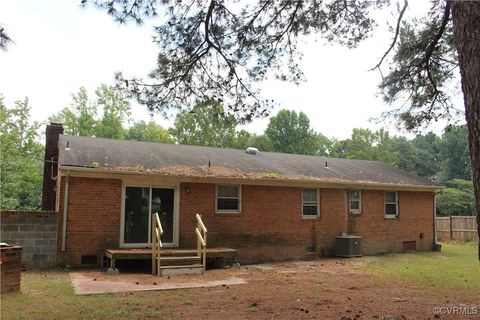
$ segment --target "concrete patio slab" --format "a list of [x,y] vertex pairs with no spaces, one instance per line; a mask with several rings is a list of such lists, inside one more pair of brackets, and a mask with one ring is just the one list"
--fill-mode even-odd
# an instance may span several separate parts
[[167,290],[184,289],[210,287],[228,285],[228,286],[248,283],[243,279],[234,277],[218,280],[192,281],[169,283],[159,283],[155,285],[138,284],[133,282],[99,280],[95,280],[80,273],[76,272],[71,272],[69,275],[73,285],[75,294],[80,295],[92,294],[113,293],[127,292],[144,291]]

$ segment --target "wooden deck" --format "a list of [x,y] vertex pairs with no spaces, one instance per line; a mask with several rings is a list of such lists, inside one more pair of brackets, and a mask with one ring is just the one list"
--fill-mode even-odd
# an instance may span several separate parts
[[[151,260],[152,256],[152,248],[119,248],[117,249],[105,249],[104,256],[110,260],[110,268],[115,270],[115,264],[116,260]],[[231,248],[220,247],[216,248],[207,248],[207,258],[220,258],[235,259],[237,254],[237,250]],[[193,256],[197,256],[197,249],[166,248],[162,248],[161,253],[161,257],[172,257]]]

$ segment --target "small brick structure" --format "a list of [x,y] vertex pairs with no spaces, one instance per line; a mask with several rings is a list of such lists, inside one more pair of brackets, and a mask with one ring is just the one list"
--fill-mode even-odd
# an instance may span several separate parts
[[3,244],[0,248],[0,258],[1,280],[1,293],[16,292],[20,290],[21,273],[21,269],[22,247],[18,246],[3,246]]
[[4,242],[14,246],[23,246],[22,264],[26,268],[50,267],[56,264],[57,237],[58,227],[58,213],[51,211],[0,211],[0,217],[1,229],[0,242]]

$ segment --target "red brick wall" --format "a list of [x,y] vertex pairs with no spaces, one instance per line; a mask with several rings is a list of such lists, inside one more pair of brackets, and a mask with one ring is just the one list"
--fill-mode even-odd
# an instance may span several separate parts
[[[363,254],[371,254],[403,251],[403,241],[417,241],[417,250],[431,250],[433,245],[433,193],[425,192],[399,192],[399,216],[394,219],[386,219],[384,213],[384,190],[362,190],[362,214],[353,216],[349,215],[347,221],[346,192],[340,189],[320,189],[320,217],[316,219],[301,219],[301,188],[288,187],[242,186],[242,214],[227,214],[215,213],[215,184],[182,183],[181,188],[180,225],[180,243],[182,247],[194,247],[196,239],[193,231],[196,224],[194,216],[196,212],[201,213],[208,230],[208,244],[212,246],[225,246],[239,249],[239,261],[252,262],[304,257],[311,251],[315,251],[318,255],[329,255],[334,253],[335,236],[343,232],[354,232],[363,237]],[[419,233],[423,233],[422,240]]]
[[238,214],[215,213],[215,184],[202,184],[182,183],[181,188],[180,221],[180,246],[185,247],[194,247],[196,243],[196,237],[194,231],[196,224],[195,213],[201,213],[208,230],[208,246],[225,246],[239,249],[239,260],[243,262],[251,262],[277,260],[305,257],[309,251],[326,254],[332,253],[335,235],[345,231],[346,221],[344,191],[337,189],[322,189],[320,195],[320,217],[316,219],[301,219],[301,209],[302,189],[291,187],[277,187],[242,185],[242,212]]
[[[433,193],[425,192],[398,192],[399,208],[399,215],[395,218],[389,219],[384,217],[384,191],[378,190],[362,190],[362,212],[357,219],[356,230],[357,234],[363,236],[363,250],[365,254],[374,254],[388,252],[398,252],[403,250],[403,241],[417,241],[417,250],[431,250],[433,247],[433,241],[434,237],[433,230],[434,219],[433,215],[434,197]],[[420,238],[420,233],[423,233],[423,239]]]
[[11,292],[15,292],[20,290],[21,275],[21,267],[22,247],[16,246],[10,247],[2,247],[0,250],[1,277],[0,275],[1,287],[0,292],[3,293]]
[[99,265],[102,261],[103,251],[106,248],[114,248],[119,246],[120,221],[121,203],[121,189],[122,185],[121,180],[111,179],[102,179],[69,177],[69,191],[67,223],[66,252],[61,252],[62,236],[63,214],[64,195],[65,187],[65,177],[61,184],[59,215],[58,261],[63,264],[71,264],[76,265],[80,264],[82,255],[96,255]]
[[[295,187],[283,187],[242,185],[242,212],[238,214],[223,214],[215,212],[215,184],[182,183],[180,189],[180,228],[179,241],[182,248],[196,248],[196,237],[194,230],[196,225],[195,212],[201,214],[208,229],[208,245],[231,247],[239,250],[239,261],[244,263],[306,257],[311,251],[318,255],[329,255],[334,253],[335,236],[343,232],[354,232],[363,237],[364,254],[403,251],[403,241],[417,241],[417,249],[430,250],[433,244],[433,192],[398,192],[400,217],[393,219],[386,219],[384,215],[384,190],[362,190],[362,213],[357,216],[348,216],[346,206],[346,192],[341,189],[320,189],[320,217],[316,219],[302,219],[301,212],[302,189]],[[66,252],[61,253],[61,217],[58,243],[60,256],[59,260],[65,263],[79,264],[82,255],[97,255],[100,263],[103,250],[108,247],[115,247],[119,246],[121,194],[121,180],[82,178],[71,177],[70,182]],[[60,190],[59,213],[63,214],[64,181]],[[422,232],[424,239],[419,239]]]

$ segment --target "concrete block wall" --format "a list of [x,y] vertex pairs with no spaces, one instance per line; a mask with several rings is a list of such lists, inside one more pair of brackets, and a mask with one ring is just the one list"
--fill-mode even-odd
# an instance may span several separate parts
[[22,261],[22,265],[26,268],[48,267],[56,264],[58,217],[57,212],[47,211],[0,211],[0,219],[1,229],[0,242],[5,242],[9,244],[23,247]]

